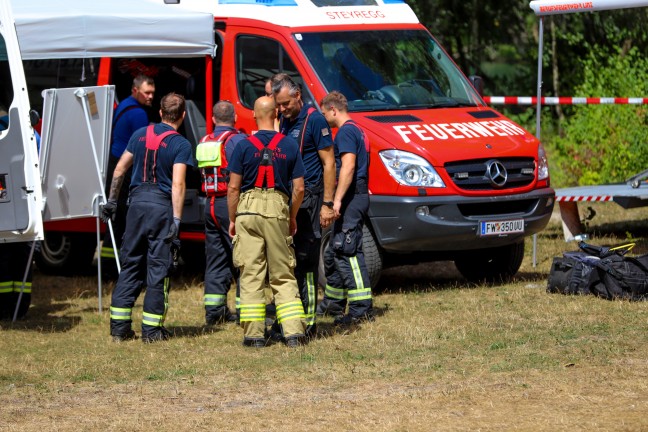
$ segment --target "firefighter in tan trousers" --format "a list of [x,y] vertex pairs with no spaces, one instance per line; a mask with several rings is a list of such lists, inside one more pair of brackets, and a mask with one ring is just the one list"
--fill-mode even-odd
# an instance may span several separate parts
[[294,139],[281,135],[274,130],[275,106],[273,98],[265,96],[255,100],[254,113],[259,131],[238,144],[229,162],[230,180],[228,187],[228,207],[230,222],[229,232],[233,239],[233,263],[240,271],[240,321],[244,331],[243,346],[260,348],[266,345],[265,317],[266,305],[264,289],[266,274],[275,299],[277,317],[287,346],[298,347],[304,339],[305,329],[305,317],[294,272],[296,262],[292,238],[297,229],[296,216],[303,199],[304,189],[304,168],[298,144]]

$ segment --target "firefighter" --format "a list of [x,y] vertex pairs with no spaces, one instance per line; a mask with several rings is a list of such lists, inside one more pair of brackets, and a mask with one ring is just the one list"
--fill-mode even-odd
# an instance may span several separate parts
[[[300,87],[286,73],[273,76],[272,90],[280,117],[279,132],[298,141],[306,172],[305,177],[305,195],[297,217],[298,230],[294,240],[297,257],[297,266],[295,271],[306,316],[307,335],[310,339],[316,335],[316,316],[318,269],[321,240],[321,229],[329,226],[334,219],[333,202],[333,193],[335,185],[335,160],[330,128],[323,116],[315,108],[306,106],[302,100]],[[272,328],[277,331],[276,325]]]
[[348,115],[347,100],[342,93],[334,91],[323,98],[320,105],[325,118],[331,127],[339,128],[334,142],[336,159],[339,172],[333,207],[336,217],[331,234],[331,240],[324,256],[325,270],[327,281],[324,297],[318,308],[318,314],[333,311],[344,311],[348,299],[348,314],[337,316],[333,323],[340,325],[350,325],[366,320],[373,320],[372,293],[362,247],[363,227],[369,205],[368,186],[367,188],[369,159],[368,154],[369,147],[367,138],[364,132]]
[[194,166],[192,145],[177,132],[185,117],[185,98],[172,92],[162,98],[160,111],[161,123],[147,126],[135,132],[114,171],[109,200],[102,210],[102,218],[114,218],[117,201],[126,171],[132,166],[133,170],[124,239],[120,253],[120,261],[123,267],[112,295],[110,310],[110,329],[114,342],[135,338],[132,328],[132,308],[142,288],[146,287],[143,309],[142,326],[142,341],[148,343],[168,339],[169,333],[163,326],[168,306],[169,281],[168,274],[173,265],[173,257],[179,243],[178,237],[185,194],[185,179],[187,166]]
[[236,116],[234,105],[228,101],[220,101],[213,106],[214,131],[201,139],[196,150],[196,157],[202,178],[202,189],[207,198],[205,209],[205,246],[206,264],[204,284],[204,300],[206,324],[211,325],[236,320],[236,316],[231,314],[227,306],[227,295],[232,281],[238,274],[232,263],[232,246],[229,234],[229,219],[227,205],[227,186],[228,178],[227,162],[231,157],[235,146],[246,136],[235,129]]
[[262,348],[266,343],[265,327],[266,304],[264,287],[267,273],[270,287],[275,299],[277,320],[281,326],[285,343],[290,347],[297,347],[302,343],[305,332],[304,311],[299,295],[297,282],[294,275],[295,253],[292,247],[292,240],[297,228],[296,216],[304,194],[304,169],[298,145],[292,138],[284,136],[274,131],[275,108],[274,99],[264,96],[255,101],[254,113],[259,131],[237,145],[229,162],[230,178],[228,187],[229,231],[233,239],[233,264],[240,269],[240,321],[244,331],[243,346]]
[[[32,246],[31,242],[19,242],[15,243],[6,243],[0,244],[0,319],[5,320],[9,320],[13,319],[19,298],[20,302],[17,313],[16,318],[23,318],[26,314],[31,303],[32,281],[32,267],[29,258]],[[26,280],[23,287],[23,279]]]
[[[116,108],[113,114],[110,151],[107,171],[106,194],[110,193],[109,187],[112,181],[112,174],[133,133],[139,129],[149,124],[149,118],[147,110],[152,106],[155,89],[154,79],[144,75],[138,75],[133,80],[130,96],[124,99]],[[131,172],[129,170],[124,178],[121,189],[113,228],[117,250],[121,247],[126,218],[127,203]],[[115,255],[111,236],[109,231],[107,231],[101,248],[102,268],[105,277],[112,278],[116,275]]]

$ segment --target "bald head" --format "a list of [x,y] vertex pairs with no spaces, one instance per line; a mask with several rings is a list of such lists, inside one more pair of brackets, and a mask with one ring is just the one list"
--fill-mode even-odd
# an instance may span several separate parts
[[276,116],[274,97],[262,96],[255,101],[254,108],[254,116],[259,130],[274,130],[274,120]]

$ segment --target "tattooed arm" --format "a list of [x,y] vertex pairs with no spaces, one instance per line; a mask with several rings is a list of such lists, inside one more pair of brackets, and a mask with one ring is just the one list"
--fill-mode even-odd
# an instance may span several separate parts
[[124,178],[128,170],[132,166],[133,160],[133,154],[128,151],[124,151],[114,171],[113,176],[112,183],[111,181],[109,196],[108,200],[112,200],[116,201],[119,197],[119,195]]

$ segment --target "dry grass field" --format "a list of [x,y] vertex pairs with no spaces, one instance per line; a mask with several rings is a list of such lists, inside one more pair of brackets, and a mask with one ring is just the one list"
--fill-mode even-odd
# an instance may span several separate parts
[[[0,322],[0,431],[328,431],[333,430],[356,431],[643,431],[648,428],[648,302],[608,301],[592,297],[568,297],[544,292],[551,258],[577,246],[563,241],[560,223],[555,219],[538,238],[537,266],[533,268],[531,241],[527,243],[524,264],[515,280],[504,285],[476,286],[466,283],[449,262],[387,269],[375,293],[376,321],[348,330],[336,329],[328,317],[321,321],[322,336],[306,346],[292,351],[279,344],[255,351],[241,346],[242,330],[231,324],[204,329],[201,276],[174,279],[167,326],[176,336],[167,342],[149,345],[136,341],[112,343],[108,334],[108,308],[112,284],[104,284],[103,312],[98,311],[96,278],[64,278],[35,275],[33,301],[27,319],[16,323]],[[611,203],[594,205],[597,215],[587,223],[592,244],[611,244],[635,240],[634,254],[648,253],[648,209],[623,210]],[[141,297],[135,310],[135,330],[141,320]]]

